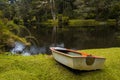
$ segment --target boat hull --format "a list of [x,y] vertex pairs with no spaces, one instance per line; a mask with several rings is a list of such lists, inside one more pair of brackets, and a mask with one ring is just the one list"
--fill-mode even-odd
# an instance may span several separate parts
[[[91,64],[87,64],[87,58],[87,57],[80,56],[78,57],[72,56],[68,56],[64,55],[64,52],[63,54],[56,51],[52,50],[53,57],[54,57],[56,61],[60,62],[60,63],[65,65],[73,69],[82,70],[91,70],[102,69],[105,61],[105,58],[94,58],[94,62]],[[91,59],[88,60],[89,62],[90,60]]]

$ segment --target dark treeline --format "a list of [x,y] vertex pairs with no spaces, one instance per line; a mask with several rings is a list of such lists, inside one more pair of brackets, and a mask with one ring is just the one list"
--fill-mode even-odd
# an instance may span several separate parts
[[88,19],[103,20],[112,19],[116,19],[116,21],[119,21],[120,15],[120,0],[0,0],[0,9],[2,12],[5,18],[8,18],[10,20],[14,20],[16,23],[22,21],[24,23],[29,23],[33,24],[36,23],[40,23],[41,21],[45,21],[49,19],[52,19],[51,12],[51,5],[53,5],[49,2],[54,2],[55,6],[52,8],[54,8],[54,12],[57,16],[61,15],[60,16],[68,17],[70,19]]

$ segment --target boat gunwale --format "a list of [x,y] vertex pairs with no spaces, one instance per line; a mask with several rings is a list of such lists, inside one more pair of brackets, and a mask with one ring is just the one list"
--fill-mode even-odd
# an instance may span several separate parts
[[[51,47],[50,49],[58,54],[60,54],[68,57],[75,58],[86,58],[88,56],[82,56],[84,55],[80,56],[72,56],[68,54],[66,54],[62,52],[58,51]],[[92,56],[96,59],[107,59],[103,57],[97,57],[99,56],[95,57],[97,56]],[[71,52],[75,52],[79,54],[81,53],[70,49],[65,49]],[[87,53],[87,55],[88,55],[88,54]]]

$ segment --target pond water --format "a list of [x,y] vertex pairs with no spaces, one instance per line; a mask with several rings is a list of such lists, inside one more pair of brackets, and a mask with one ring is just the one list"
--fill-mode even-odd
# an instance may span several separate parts
[[[37,39],[35,41],[34,39],[34,44],[29,49],[33,52],[30,54],[43,53],[51,54],[50,49],[49,51],[49,47],[54,46],[60,47],[64,47],[72,49],[77,49],[81,50],[84,49],[101,48],[115,47],[119,47],[120,45],[120,36],[119,38],[120,32],[113,26],[92,26],[84,27],[86,26],[80,27],[75,27],[77,26],[71,27],[65,26],[61,28],[55,28],[54,26],[54,28],[50,26],[41,26],[37,27],[33,27],[29,28],[30,31],[32,35],[33,36]],[[26,32],[23,31],[21,34],[21,35],[25,35]],[[29,53],[31,52],[29,51],[28,51]]]

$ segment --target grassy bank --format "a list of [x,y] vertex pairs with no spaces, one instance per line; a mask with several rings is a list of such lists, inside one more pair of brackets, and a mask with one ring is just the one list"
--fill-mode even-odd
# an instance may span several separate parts
[[106,25],[110,25],[111,26],[116,24],[115,20],[113,19],[109,19],[105,21],[97,21],[93,19],[83,20],[75,19],[71,19],[73,20],[69,20],[69,25],[72,26],[97,26]]
[[[97,21],[93,19],[82,20],[80,19],[72,19],[68,20],[68,25],[71,26],[99,26],[103,25],[114,26],[116,25],[116,23],[115,19],[109,19],[105,21]],[[58,25],[58,20],[54,21],[52,20],[48,20],[48,21],[41,23],[47,25],[52,25],[50,26],[54,25]],[[64,24],[63,23],[63,25],[64,25]]]
[[73,70],[62,65],[57,62],[53,59],[53,57],[45,55],[29,56],[28,57],[22,56],[12,56],[0,55],[0,80],[120,80],[120,66],[119,68],[120,62],[120,48],[107,48],[105,49],[97,49],[83,50],[84,52],[88,52],[88,53],[97,55],[102,56],[107,58],[105,64],[104,68],[102,70],[90,71],[79,71]]

